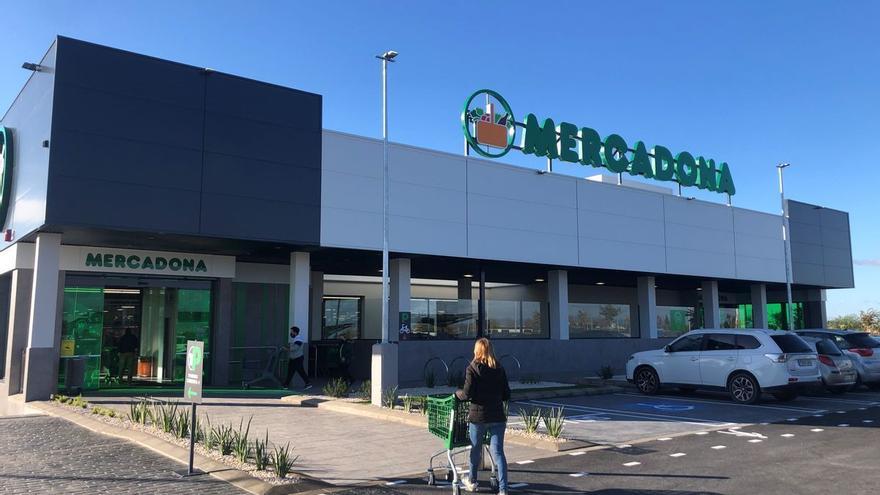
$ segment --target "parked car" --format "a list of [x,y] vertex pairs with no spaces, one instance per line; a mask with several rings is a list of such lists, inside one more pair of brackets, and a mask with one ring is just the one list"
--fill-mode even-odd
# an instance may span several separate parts
[[851,358],[858,374],[857,384],[862,384],[874,389],[880,389],[880,343],[866,332],[839,330],[815,329],[796,330],[797,335],[809,337],[830,339]]
[[845,392],[857,383],[858,374],[852,361],[831,339],[810,337],[804,336],[803,338],[809,345],[815,349],[818,355],[819,366],[822,377],[822,383],[829,392],[839,394]]
[[702,329],[686,333],[662,349],[635,353],[629,359],[626,366],[628,381],[633,382],[642,393],[655,394],[664,386],[675,386],[684,390],[707,389],[726,390],[736,403],[749,404],[759,401],[762,392],[768,392],[780,400],[791,400],[797,397],[799,387],[821,385],[821,378],[816,351],[794,333],[773,330],[755,329]]

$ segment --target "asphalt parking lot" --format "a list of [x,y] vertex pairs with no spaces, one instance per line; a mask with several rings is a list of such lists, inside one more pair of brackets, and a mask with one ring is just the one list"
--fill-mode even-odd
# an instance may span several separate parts
[[[564,405],[569,419],[566,428],[568,435],[608,445],[567,452],[549,458],[521,461],[510,465],[511,492],[539,494],[734,494],[778,493],[819,494],[842,491],[849,494],[875,493],[880,477],[876,459],[876,446],[880,440],[880,393],[862,390],[842,396],[833,396],[820,393],[784,403],[771,400],[752,406],[734,405],[722,395],[668,393],[651,397],[625,393],[606,396],[573,398],[557,401],[528,401],[526,407]],[[450,486],[428,487],[421,476],[387,481],[389,493],[422,494],[451,492]],[[482,493],[489,493],[484,475]]]

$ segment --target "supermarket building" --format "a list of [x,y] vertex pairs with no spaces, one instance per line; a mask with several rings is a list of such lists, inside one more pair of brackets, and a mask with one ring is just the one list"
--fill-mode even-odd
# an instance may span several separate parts
[[[291,323],[306,330],[311,371],[320,375],[340,374],[340,346],[348,346],[351,376],[369,378],[373,346],[380,337],[383,142],[322,129],[322,96],[61,37],[54,42],[2,119],[4,240],[0,247],[0,394],[42,400],[64,383],[68,360],[85,360],[85,388],[119,387],[120,339],[128,332],[138,337],[136,384],[179,385],[187,339],[206,342],[208,385],[237,386],[260,369],[270,353],[284,342]],[[658,347],[693,327],[784,327],[785,259],[780,216],[689,198],[667,188],[546,173],[493,160],[394,144],[390,145],[390,209],[392,378],[403,384],[422,383],[426,369],[437,375],[463,367],[475,336],[491,336],[511,374],[545,379],[590,376],[606,364],[620,371],[630,352]],[[825,290],[854,286],[848,213],[790,200],[795,325],[814,328],[825,324]]]

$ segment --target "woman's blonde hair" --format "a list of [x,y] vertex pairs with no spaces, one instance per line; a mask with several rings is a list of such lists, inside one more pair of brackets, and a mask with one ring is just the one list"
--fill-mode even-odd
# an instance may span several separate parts
[[498,368],[498,362],[496,358],[490,341],[486,338],[480,338],[475,342],[474,349],[474,357],[473,362],[486,365],[490,368]]

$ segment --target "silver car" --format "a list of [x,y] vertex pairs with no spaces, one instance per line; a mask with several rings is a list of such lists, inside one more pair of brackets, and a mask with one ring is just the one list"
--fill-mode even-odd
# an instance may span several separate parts
[[846,356],[850,357],[857,372],[857,384],[863,384],[873,389],[880,389],[880,343],[866,332],[839,330],[810,329],[796,331],[797,334],[803,337],[809,337],[832,340],[843,352]]
[[802,337],[817,352],[823,387],[836,394],[844,393],[857,383],[858,376],[852,361],[832,340],[809,337]]

